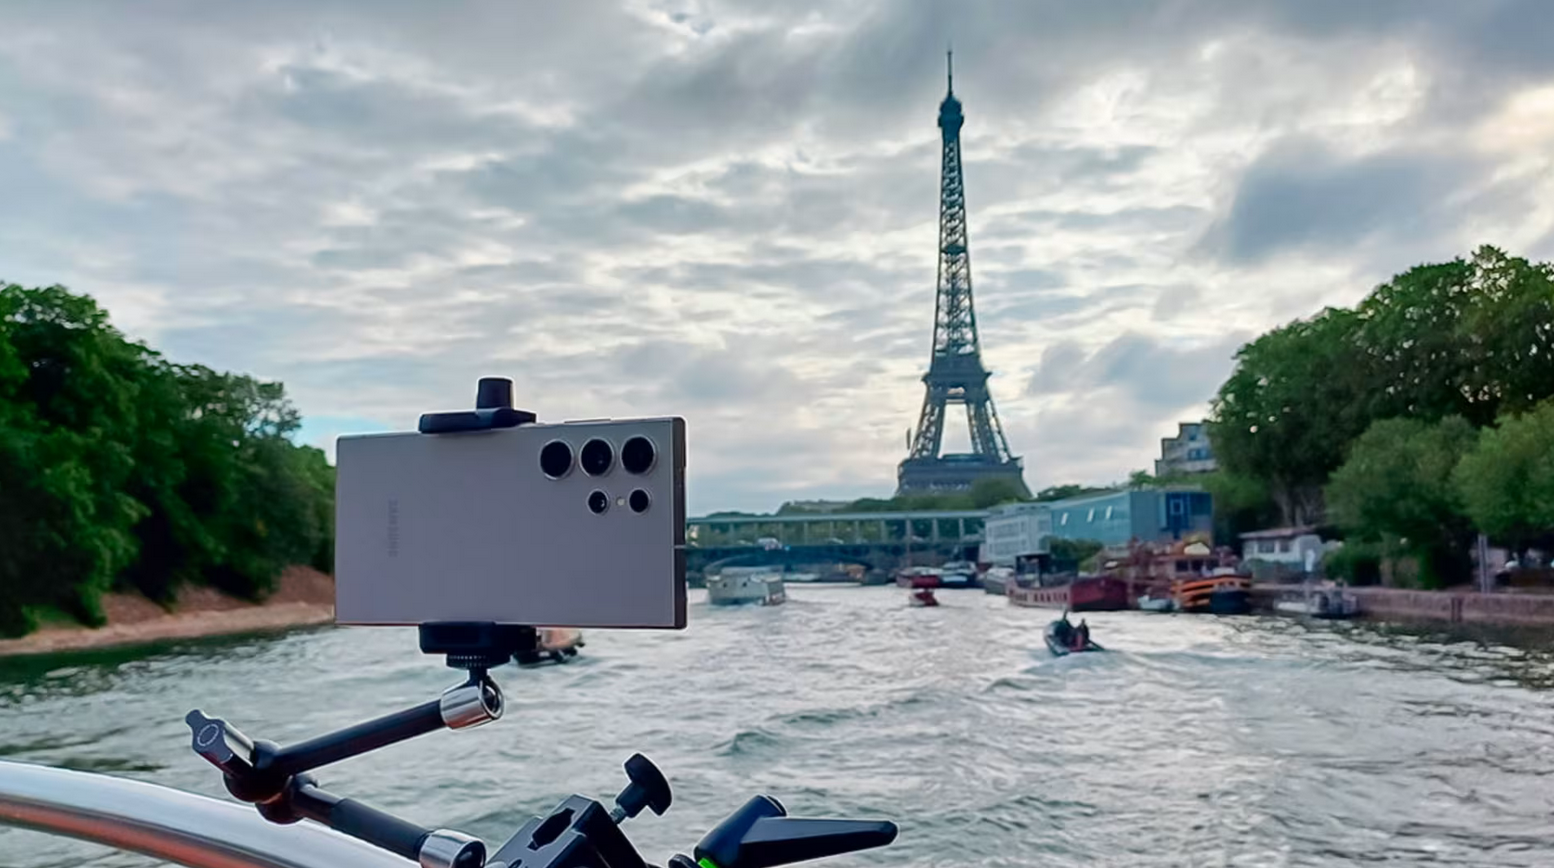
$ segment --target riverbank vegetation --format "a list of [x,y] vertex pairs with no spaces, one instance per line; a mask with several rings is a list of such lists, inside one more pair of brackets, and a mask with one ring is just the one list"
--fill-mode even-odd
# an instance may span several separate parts
[[60,613],[87,625],[102,624],[104,593],[129,589],[166,604],[187,584],[205,585],[243,599],[262,599],[289,564],[310,564],[327,571],[332,561],[333,471],[320,450],[295,445],[290,439],[301,423],[281,384],[170,361],[146,346],[126,339],[92,299],[57,286],[40,288],[0,287],[0,635],[21,635]]
[[1554,265],[1519,259],[1487,245],[1468,258],[1413,267],[1379,286],[1353,308],[1331,308],[1271,331],[1239,350],[1234,371],[1214,399],[1209,434],[1224,475],[1266,492],[1266,502],[1287,524],[1332,526],[1375,558],[1410,557],[1418,566],[1420,583],[1429,588],[1469,579],[1471,541],[1479,531],[1515,551],[1554,547]]

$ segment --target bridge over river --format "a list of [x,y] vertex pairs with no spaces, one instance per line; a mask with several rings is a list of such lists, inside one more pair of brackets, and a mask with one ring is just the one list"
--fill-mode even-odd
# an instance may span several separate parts
[[698,573],[715,566],[799,565],[829,563],[859,564],[871,569],[890,570],[910,557],[921,560],[972,559],[981,543],[986,510],[939,511],[798,514],[765,516],[712,516],[687,520],[687,568]]

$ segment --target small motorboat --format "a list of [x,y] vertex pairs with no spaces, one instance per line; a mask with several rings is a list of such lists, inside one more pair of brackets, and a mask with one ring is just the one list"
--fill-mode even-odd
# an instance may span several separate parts
[[1167,613],[1176,611],[1176,601],[1169,593],[1161,595],[1151,592],[1147,592],[1138,596],[1137,603],[1138,610],[1146,612]]
[[537,628],[532,646],[521,650],[514,655],[515,661],[521,667],[537,666],[547,663],[565,663],[569,658],[577,656],[578,650],[585,645],[581,631],[571,628]]
[[955,561],[944,564],[939,571],[940,587],[947,588],[974,588],[979,586],[974,565],[965,561]]
[[1302,591],[1274,602],[1275,612],[1283,614],[1333,620],[1353,618],[1359,614],[1358,598],[1330,582],[1314,588],[1308,587]]
[[1077,628],[1067,620],[1066,613],[1063,617],[1048,624],[1044,632],[1044,639],[1049,650],[1055,656],[1065,656],[1071,653],[1105,651],[1103,647],[1091,640],[1088,635],[1088,624]]
[[931,588],[920,588],[913,591],[909,596],[909,605],[912,607],[931,607],[938,606],[939,603]]
[[1314,593],[1315,610],[1310,614],[1318,619],[1340,620],[1354,618],[1360,614],[1358,598],[1353,594],[1346,592],[1339,588],[1328,588]]

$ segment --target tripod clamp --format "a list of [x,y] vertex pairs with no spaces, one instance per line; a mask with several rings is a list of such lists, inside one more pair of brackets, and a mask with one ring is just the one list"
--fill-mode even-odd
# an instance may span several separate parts
[[309,818],[419,863],[426,868],[481,868],[485,863],[485,845],[478,840],[453,830],[422,828],[356,801],[323,791],[309,771],[438,729],[466,730],[500,718],[504,708],[502,691],[486,670],[511,659],[515,642],[523,641],[523,632],[485,624],[440,624],[421,627],[423,649],[450,649],[431,653],[447,653],[449,665],[467,670],[467,680],[444,691],[438,699],[283,748],[272,742],[250,738],[228,722],[193,709],[185,718],[192,731],[194,751],[222,771],[225,788],[236,798],[254,804],[264,818],[283,825]]
[[616,807],[607,813],[598,802],[573,795],[546,818],[530,820],[501,850],[498,861],[489,862],[485,843],[456,830],[424,828],[357,801],[322,790],[310,770],[439,729],[469,729],[500,718],[503,707],[501,690],[485,670],[512,658],[512,645],[503,641],[523,634],[493,624],[440,624],[421,627],[422,648],[454,648],[448,655],[450,666],[469,669],[469,678],[432,701],[284,748],[267,741],[252,739],[227,722],[194,709],[187,716],[195,752],[222,771],[225,787],[235,798],[254,804],[263,818],[280,825],[310,819],[431,868],[504,868],[521,863],[538,868],[581,868],[585,866],[646,867],[618,826],[648,808],[661,815],[671,804],[670,786],[656,767],[638,753],[624,765],[630,782],[616,797]]

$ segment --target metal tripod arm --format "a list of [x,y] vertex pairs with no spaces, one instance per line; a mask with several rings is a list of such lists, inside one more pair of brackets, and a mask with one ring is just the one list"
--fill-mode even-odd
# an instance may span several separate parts
[[233,796],[256,805],[262,817],[276,824],[291,824],[305,817],[431,868],[480,868],[485,862],[484,844],[455,831],[426,829],[355,801],[322,791],[307,771],[441,728],[463,729],[497,719],[503,710],[501,692],[483,669],[473,671],[468,682],[446,691],[440,699],[283,748],[269,742],[251,739],[226,721],[192,710],[185,719],[192,731],[194,751],[221,770],[226,788]]
[[283,748],[266,741],[254,741],[225,720],[209,717],[196,708],[185,717],[193,733],[193,750],[223,772],[234,795],[246,801],[263,802],[279,794],[288,777],[443,728],[460,729],[476,726],[501,717],[502,699],[499,687],[481,672],[464,684],[448,690],[439,699]]

